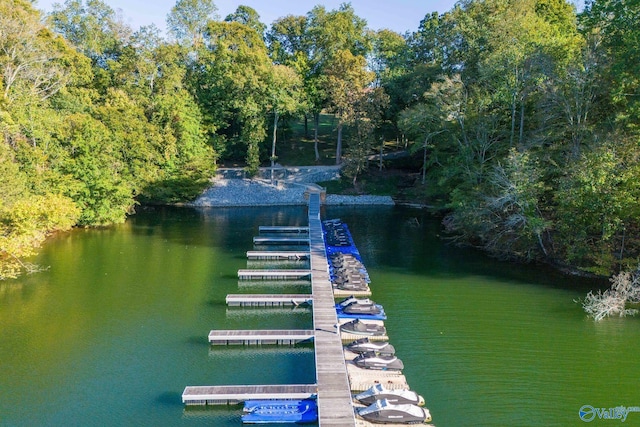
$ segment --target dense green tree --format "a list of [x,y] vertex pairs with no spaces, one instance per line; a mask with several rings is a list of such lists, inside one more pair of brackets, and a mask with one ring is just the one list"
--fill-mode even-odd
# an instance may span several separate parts
[[266,35],[269,53],[274,63],[290,66],[300,73],[306,68],[305,64],[309,62],[311,56],[310,47],[310,41],[308,31],[308,20],[306,16],[301,16],[287,15],[274,21]]
[[48,236],[56,232],[67,231],[75,224],[79,214],[79,210],[71,200],[63,196],[50,194],[45,196],[27,195],[23,194],[21,198],[10,204],[0,203],[0,280],[18,277],[23,272],[32,273],[38,271],[41,267],[24,260],[36,253],[36,249],[43,243]]
[[53,28],[82,53],[91,59],[97,65],[102,68],[108,67],[108,61],[117,61],[125,44],[131,35],[132,31],[115,12],[111,7],[101,0],[87,0],[85,4],[84,0],[66,0],[64,4],[56,3],[53,7],[53,12],[49,15],[49,20]]
[[269,80],[271,73],[271,64],[264,41],[253,29],[236,22],[210,22],[205,37],[205,44],[199,55],[199,65],[198,72],[193,74],[193,89],[204,116],[204,121],[210,132],[210,138],[217,152],[224,156],[235,156],[244,152],[249,172],[256,172],[260,162],[259,149],[266,136],[266,118],[269,102]]
[[[272,26],[266,34],[266,40],[271,59],[277,65],[285,65],[296,71],[303,84],[303,90],[300,96],[304,118],[305,136],[308,136],[308,117],[316,102],[316,98],[323,98],[318,89],[317,82],[311,72],[311,41],[308,30],[308,20],[306,16],[298,16],[288,15],[273,22]],[[314,147],[316,163],[320,158],[318,143],[318,128],[316,123],[314,134]]]
[[377,139],[383,139],[382,130],[383,113],[389,102],[389,97],[381,88],[377,87],[362,92],[362,96],[356,100],[353,116],[349,124],[352,129],[352,134],[350,138],[349,145],[345,153],[345,164],[343,168],[344,175],[352,180],[352,183],[355,188],[358,177],[367,171],[369,163],[369,157],[373,151],[373,147]]
[[613,112],[622,123],[635,129],[640,125],[640,31],[637,24],[640,20],[640,2],[636,0],[593,0],[587,2],[582,19],[585,30],[601,38],[601,47],[605,52],[608,64],[605,77],[611,83],[612,89],[609,96],[616,108]]
[[[0,85],[0,178],[3,184],[0,188],[0,278],[10,277],[35,268],[24,261],[50,233],[77,225],[105,225],[124,221],[138,200],[179,201],[194,197],[206,185],[214,164],[214,153],[206,143],[201,113],[191,93],[186,90],[186,53],[180,47],[163,42],[156,27],[144,27],[133,35],[110,8],[100,1],[66,1],[65,6],[57,5],[48,21],[59,36],[43,26],[41,17],[29,2],[12,0],[0,2],[0,69],[2,73]],[[74,42],[72,47],[62,36]]]
[[357,113],[358,101],[363,98],[365,92],[373,80],[374,76],[373,72],[366,70],[366,59],[362,56],[355,56],[348,50],[344,50],[335,54],[326,66],[326,84],[329,108],[335,113],[338,120],[337,130],[338,134],[336,148],[336,164],[342,164],[342,131],[345,123],[353,121]]
[[406,59],[408,49],[406,39],[399,34],[388,29],[384,29],[377,32],[374,37],[373,44],[373,49],[370,56],[370,67],[376,74],[376,82],[378,86],[389,81],[394,77],[403,73],[405,69]]
[[563,236],[562,249],[567,260],[595,273],[608,274],[617,267],[632,268],[636,266],[640,248],[637,245],[637,238],[634,234],[638,228],[638,218],[640,214],[640,183],[639,153],[636,139],[614,134],[606,136],[602,144],[583,154],[578,162],[573,163],[567,174],[562,180],[556,196],[557,204],[558,227]]
[[64,65],[64,52],[62,45],[51,32],[42,27],[39,21],[39,16],[30,8],[26,2],[17,0],[0,2],[0,68],[2,79],[2,94],[5,100],[10,102],[18,97],[24,102],[27,96],[36,102],[48,98],[54,94],[68,82],[69,74]]
[[167,27],[170,33],[180,44],[197,49],[202,43],[207,26],[209,21],[218,19],[217,11],[217,7],[212,0],[178,0],[167,16]]
[[282,65],[275,65],[272,69],[269,85],[268,96],[272,112],[274,117],[273,124],[273,129],[272,146],[270,159],[272,168],[274,167],[276,158],[276,146],[278,123],[281,114],[286,113],[293,113],[300,109],[302,105],[301,98],[302,83],[298,74],[292,68]]
[[[348,3],[330,11],[318,5],[305,16],[286,16],[275,21],[267,33],[255,10],[243,5],[219,23],[214,2],[207,0],[178,0],[167,19],[174,42],[164,41],[154,25],[134,31],[102,0],[69,0],[55,6],[47,29],[31,1],[1,0],[0,13],[0,279],[38,268],[23,261],[48,234],[76,225],[103,225],[123,221],[139,201],[181,201],[196,196],[215,166],[216,158],[244,160],[253,173],[270,152],[274,162],[279,119],[301,110],[316,123],[316,156],[319,160],[317,128],[320,111],[333,112],[338,120],[336,162],[341,161],[345,136],[344,173],[354,182],[366,171],[374,143],[384,147],[384,134],[408,139],[409,151],[421,157],[424,195],[437,198],[446,210],[445,225],[461,241],[474,244],[502,257],[549,258],[603,274],[635,263],[640,252],[638,141],[640,121],[638,0],[592,0],[578,19],[574,6],[566,0],[463,0],[445,14],[427,13],[416,32],[402,36],[387,29],[374,34]],[[273,119],[273,138],[267,138],[268,119]]]
[[433,138],[446,131],[446,125],[441,115],[442,110],[438,106],[437,100],[432,100],[435,102],[424,102],[416,104],[402,111],[399,118],[399,126],[413,143],[412,152],[415,152],[421,149],[423,157],[422,166],[422,184],[426,184],[426,176],[429,158],[428,155],[429,150],[433,148]]
[[522,153],[512,149],[507,157],[493,168],[488,175],[482,199],[469,200],[464,198],[459,199],[453,198],[454,202],[472,203],[472,206],[459,206],[454,215],[449,215],[445,221],[447,228],[466,240],[474,242],[495,256],[503,258],[517,258],[525,260],[537,259],[547,254],[548,231],[552,223],[544,218],[541,208],[541,198],[545,187],[540,178],[539,168],[526,151]]
[[245,5],[240,5],[233,14],[226,15],[225,22],[238,22],[249,27],[253,29],[262,37],[263,37],[266,30],[266,25],[260,21],[260,16],[255,9]]
[[[314,118],[316,131],[318,127],[319,114],[330,102],[329,86],[337,87],[339,76],[336,72],[336,65],[345,58],[345,52],[349,52],[352,57],[366,58],[372,47],[372,36],[366,26],[366,21],[356,15],[354,10],[349,3],[344,3],[336,10],[328,11],[322,6],[316,6],[307,15],[308,53],[307,72],[304,80],[307,96]],[[342,152],[341,125],[338,126],[337,154]],[[316,160],[318,160],[318,151],[316,147]],[[337,165],[341,162],[340,158],[336,159]],[[334,71],[326,71],[331,67]],[[344,81],[344,85],[351,84]],[[339,111],[342,107],[336,107]]]

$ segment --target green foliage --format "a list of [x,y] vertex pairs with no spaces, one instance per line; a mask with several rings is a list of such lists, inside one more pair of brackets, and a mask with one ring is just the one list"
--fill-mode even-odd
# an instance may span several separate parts
[[[377,134],[376,128],[379,128],[382,120],[383,111],[387,106],[389,101],[388,97],[380,87],[372,90],[364,91],[361,96],[356,101],[353,118],[350,124],[352,129],[350,141],[346,154],[346,162],[343,169],[345,176],[350,177],[355,187],[357,179],[360,175],[367,171],[369,164],[369,157],[372,151]],[[380,140],[382,140],[382,135],[378,135]]]
[[238,22],[249,27],[253,29],[262,37],[264,34],[266,29],[266,25],[260,21],[260,17],[258,13],[252,8],[248,6],[244,5],[240,5],[233,14],[229,14],[225,19],[226,22]]
[[336,164],[341,164],[342,148],[342,127],[344,123],[353,123],[363,109],[357,107],[362,105],[361,101],[366,95],[367,86],[372,82],[374,77],[373,73],[367,70],[365,66],[366,59],[362,56],[355,56],[348,50],[342,50],[335,54],[331,60],[326,66],[325,73],[325,83],[329,109],[336,114],[338,121],[338,138],[336,150]]
[[208,136],[210,141],[223,157],[238,153],[245,153],[247,163],[251,169],[259,167],[259,144],[265,140],[266,134],[265,116],[270,102],[268,87],[271,70],[271,64],[262,38],[251,28],[236,22],[210,22],[208,26],[204,46],[199,53],[199,72],[191,74],[191,86],[203,115],[205,125],[210,131]]
[[68,117],[60,136],[65,142],[64,146],[69,156],[59,167],[61,174],[71,177],[71,183],[65,190],[65,194],[75,200],[82,212],[79,222],[82,225],[105,225],[122,222],[135,204],[131,178],[127,170],[121,147],[112,143],[113,134],[104,124],[87,115],[73,115]]
[[616,108],[610,112],[624,126],[632,127],[636,132],[640,124],[640,34],[637,23],[640,18],[640,1],[634,0],[615,1],[611,0],[594,0],[587,3],[585,12],[581,17],[586,30],[597,37],[605,51],[607,61],[601,65],[605,67],[604,77],[611,82],[612,90],[608,95]]
[[118,18],[114,10],[101,0],[87,0],[85,5],[84,0],[66,0],[63,6],[58,3],[54,4],[54,10],[49,17],[52,27],[77,49],[93,61],[99,67],[106,68],[109,61],[117,60],[132,30]]
[[[632,265],[640,256],[639,192],[640,82],[640,30],[638,26],[638,0],[592,0],[580,16],[567,0],[462,0],[447,14],[427,13],[416,32],[404,36],[385,30],[373,34],[348,3],[329,11],[318,5],[305,15],[279,18],[267,32],[254,9],[242,5],[223,22],[217,21],[215,4],[209,0],[178,0],[167,19],[174,42],[164,41],[154,25],[134,31],[102,0],[67,0],[48,17],[49,30],[31,1],[5,0],[0,5],[0,226],[2,278],[31,269],[24,259],[47,234],[73,225],[104,225],[123,221],[138,202],[178,202],[194,198],[207,184],[218,160],[243,163],[251,174],[267,159],[276,160],[276,137],[280,137],[277,161],[294,164],[330,162],[332,148],[340,164],[345,139],[345,170],[352,192],[383,188],[368,166],[368,155],[390,146],[408,148],[414,169],[422,165],[422,186],[414,193],[417,198],[428,196],[450,209],[446,224],[461,242],[471,243],[500,256],[568,262],[598,274]],[[291,133],[303,112],[305,126]],[[320,120],[322,112],[333,113],[331,120]],[[316,130],[310,137],[308,120]]]
[[202,115],[193,97],[186,89],[185,50],[160,40],[157,28],[149,27],[134,33],[101,0],[68,0],[64,5],[57,5],[49,19],[53,29],[64,37],[55,35],[41,24],[42,19],[31,3],[16,0],[0,3],[0,67],[2,78],[0,85],[0,228],[0,278],[13,277],[21,272],[38,269],[24,261],[50,233],[76,225],[97,226],[123,222],[139,200],[162,202],[189,200],[203,189],[214,168],[215,154],[206,141]]
[[637,229],[640,210],[640,191],[637,143],[618,135],[610,135],[602,145],[582,155],[562,181],[557,196],[558,228],[565,237],[563,248],[566,254],[567,259],[597,273],[605,273],[616,268],[616,264],[620,263],[625,267],[635,264],[640,253],[639,248],[624,242],[627,230],[633,231]]
[[546,235],[551,223],[542,216],[540,200],[545,188],[540,179],[539,166],[525,153],[519,153],[512,149],[504,164],[498,164],[489,176],[489,180],[484,191],[485,197],[480,200],[470,198],[470,195],[457,192],[453,199],[455,208],[445,221],[449,230],[477,241],[481,246],[492,254],[504,258],[516,257],[529,260],[538,258],[547,252]]
[[208,22],[213,19],[217,19],[217,8],[212,0],[178,0],[167,17],[167,26],[171,35],[181,44],[195,49],[199,48],[202,43]]
[[36,248],[40,246],[48,235],[55,232],[68,230],[76,223],[80,211],[70,199],[59,195],[37,196],[24,194],[19,199],[7,204],[0,202],[0,280],[17,277],[23,271],[32,272],[39,268],[23,260],[35,254]]

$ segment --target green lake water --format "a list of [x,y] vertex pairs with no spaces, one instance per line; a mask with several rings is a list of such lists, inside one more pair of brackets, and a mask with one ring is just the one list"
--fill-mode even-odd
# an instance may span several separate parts
[[[123,225],[101,230],[79,230],[57,237],[48,243],[36,261],[50,269],[12,282],[0,282],[0,426],[162,426],[187,425],[240,426],[241,407],[184,409],[179,396],[186,385],[314,383],[314,347],[209,347],[206,337],[210,329],[310,328],[312,319],[310,309],[249,309],[225,307],[225,296],[230,293],[306,292],[305,286],[249,286],[238,284],[236,270],[247,267],[246,253],[260,225],[307,225],[306,209],[302,207],[279,208],[179,209],[145,209]],[[439,235],[439,222],[420,210],[384,207],[323,207],[323,218],[340,218],[348,224],[372,280],[373,299],[386,307],[388,335],[405,365],[404,372],[411,387],[424,396],[436,426],[582,426],[579,409],[587,404],[595,408],[640,407],[640,318],[608,319],[597,324],[586,318],[580,306],[572,301],[600,284],[558,274],[545,268],[502,263],[481,254],[447,245]],[[640,425],[640,413],[629,413],[625,425]],[[596,419],[588,425],[618,425],[621,421]]]

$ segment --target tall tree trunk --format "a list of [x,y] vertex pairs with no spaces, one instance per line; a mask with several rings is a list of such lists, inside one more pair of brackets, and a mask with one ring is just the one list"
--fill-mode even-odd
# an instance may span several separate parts
[[520,146],[522,146],[523,142],[523,136],[524,120],[525,108],[524,97],[521,102],[520,117],[519,139],[518,141]]
[[516,95],[515,91],[514,91],[512,99],[511,118],[511,122],[510,141],[509,146],[512,147],[514,146],[515,129],[516,115]]
[[273,136],[272,142],[271,159],[271,181],[273,184],[274,178],[274,171],[276,156],[276,149],[277,131],[277,127],[279,115],[277,110],[274,110]]
[[422,185],[425,185],[426,179],[427,158],[427,154],[428,140],[425,140],[424,148],[423,153],[423,160],[422,173],[422,177],[421,181]]
[[342,141],[342,129],[343,127],[342,120],[338,121],[337,131],[337,135],[336,154],[336,165],[340,165],[341,163]]
[[304,114],[304,120],[305,138],[309,139],[308,138],[308,134],[309,136],[308,129],[308,116],[306,112]]
[[379,170],[382,171],[383,167],[383,159],[384,141],[384,137],[381,137],[380,153],[379,162]]
[[516,66],[515,73],[515,80],[512,99],[511,114],[511,122],[510,143],[510,147],[514,146],[515,131],[516,113],[517,88],[518,76],[518,69]]
[[320,162],[320,156],[318,144],[318,136],[319,120],[319,116],[320,116],[319,112],[314,112],[314,142],[315,158],[316,162]]

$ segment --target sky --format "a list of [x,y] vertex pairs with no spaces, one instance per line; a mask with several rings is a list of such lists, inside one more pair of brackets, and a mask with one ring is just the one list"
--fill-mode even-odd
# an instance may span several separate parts
[[[452,9],[457,0],[351,0],[350,2],[355,11],[356,15],[366,20],[369,28],[374,30],[389,29],[403,34],[407,31],[413,32],[417,30],[422,19],[428,14],[435,11],[443,13]],[[268,26],[274,21],[281,17],[288,15],[306,15],[315,5],[324,5],[327,10],[335,10],[347,0],[213,0],[221,19],[234,12],[239,5],[249,6],[256,10],[260,16],[260,20]],[[153,23],[160,28],[164,30],[167,15],[177,0],[102,0],[115,10],[121,9],[124,20],[135,30],[141,26]],[[64,4],[64,0],[37,0],[36,7],[45,12],[50,12],[54,3]]]

